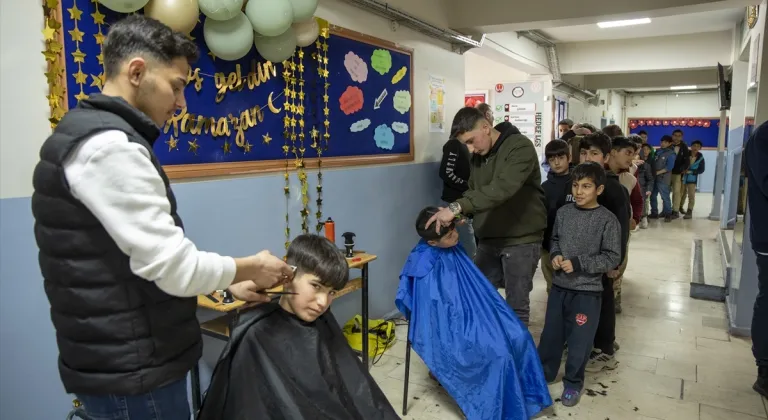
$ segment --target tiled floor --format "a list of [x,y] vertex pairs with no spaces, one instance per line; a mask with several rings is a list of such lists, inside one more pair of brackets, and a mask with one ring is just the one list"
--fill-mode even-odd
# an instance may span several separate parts
[[[623,286],[623,313],[617,316],[617,340],[622,346],[616,357],[621,362],[615,371],[598,374],[588,374],[586,388],[606,392],[592,396],[584,395],[578,406],[568,409],[558,403],[539,418],[562,418],[606,420],[664,419],[675,420],[755,420],[768,418],[766,402],[751,390],[756,371],[748,340],[728,336],[726,328],[726,316],[723,304],[695,300],[688,297],[690,276],[691,242],[694,237],[712,237],[717,230],[717,223],[706,220],[710,208],[708,197],[700,196],[696,217],[691,221],[678,220],[668,224],[655,220],[649,229],[633,234],[630,245],[630,259]],[[413,352],[407,419],[444,420],[463,419],[461,412],[449,396],[430,378],[423,362]],[[405,345],[404,341],[398,341],[372,369],[372,374],[399,413],[402,408]],[[543,326],[546,301],[545,283],[539,271],[532,294],[532,316],[530,330],[537,341]],[[553,399],[561,395],[562,383],[549,386]],[[397,332],[400,339],[406,336],[406,327],[400,327]]]

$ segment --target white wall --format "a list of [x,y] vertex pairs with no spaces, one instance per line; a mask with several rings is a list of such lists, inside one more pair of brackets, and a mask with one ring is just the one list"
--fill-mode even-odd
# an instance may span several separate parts
[[488,90],[492,92],[496,84],[501,83],[521,82],[528,80],[528,74],[495,60],[491,59],[471,50],[464,54],[465,86],[466,90]]
[[44,48],[41,30],[43,26],[43,15],[41,3],[37,1],[0,0],[0,198],[27,196],[32,192],[32,175],[34,166],[38,160],[39,147],[50,133],[49,110],[46,96],[48,92],[47,83],[44,74],[46,70],[44,57],[41,53]]
[[[45,62],[41,52],[44,48],[41,31],[43,24],[42,8],[37,1],[0,0],[0,198],[31,196],[32,188],[31,180],[34,166],[37,162],[40,145],[51,132],[48,120],[47,85],[44,75]],[[447,44],[438,43],[430,38],[403,27],[391,32],[389,21],[373,15],[339,0],[321,0],[317,15],[337,25],[395,42],[414,49],[414,116],[415,162],[434,161],[440,158],[441,148],[449,133],[428,133],[428,74],[432,73],[446,78],[446,119],[448,123],[462,105],[465,88],[463,57],[450,51]],[[416,11],[426,15],[426,11],[441,4],[441,0],[431,0],[407,3],[420,6]],[[443,25],[448,19],[443,13],[431,13],[432,21]]]
[[730,63],[732,48],[732,38],[730,31],[663,37],[568,43],[557,45],[562,74],[582,74],[674,70],[713,67],[717,62]]
[[627,105],[627,118],[646,117],[668,118],[679,117],[702,117],[719,118],[720,113],[717,96],[717,92],[705,92],[696,94],[632,94],[628,96]]
[[624,96],[619,93],[612,90],[598,90],[597,92],[601,100],[606,103],[595,106],[583,101],[573,98],[569,98],[568,105],[568,118],[577,123],[589,123],[599,128],[601,127],[601,119],[605,118],[608,125],[612,119],[616,122],[614,123],[626,130],[626,123],[623,110],[624,100]]

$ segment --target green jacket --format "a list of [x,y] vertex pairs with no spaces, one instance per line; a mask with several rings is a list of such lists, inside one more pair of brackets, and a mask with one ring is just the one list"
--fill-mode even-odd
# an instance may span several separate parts
[[474,231],[480,242],[499,247],[541,242],[547,223],[547,216],[537,154],[532,142],[523,134],[512,134],[508,131],[502,134],[486,156],[473,156],[471,162],[469,188],[457,202],[461,207],[463,214],[474,214]]

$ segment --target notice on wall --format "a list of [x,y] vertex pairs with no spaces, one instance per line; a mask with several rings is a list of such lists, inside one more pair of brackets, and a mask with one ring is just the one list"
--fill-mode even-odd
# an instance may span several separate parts
[[535,128],[534,141],[534,145],[537,149],[541,147],[542,143],[542,122],[543,120],[541,111],[535,114]]
[[445,132],[445,79],[442,77],[431,75],[429,77],[429,86],[430,90],[429,99],[429,132]]

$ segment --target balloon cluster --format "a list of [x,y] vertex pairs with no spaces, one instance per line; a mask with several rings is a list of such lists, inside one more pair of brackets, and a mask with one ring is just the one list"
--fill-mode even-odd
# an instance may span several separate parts
[[237,60],[247,55],[253,45],[264,59],[274,62],[281,62],[291,57],[297,47],[305,47],[311,45],[318,38],[319,26],[313,16],[317,8],[318,0],[97,0],[104,6],[119,13],[132,13],[144,8],[144,14],[160,21],[179,32],[190,33],[198,22],[200,11],[206,16],[203,29],[204,38],[208,48],[216,57],[231,61]]

